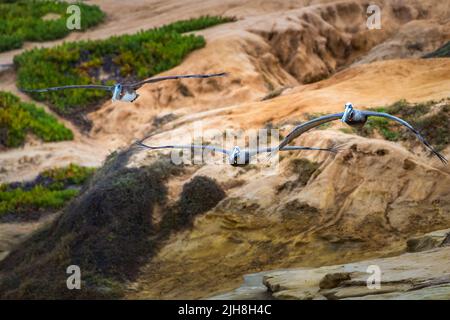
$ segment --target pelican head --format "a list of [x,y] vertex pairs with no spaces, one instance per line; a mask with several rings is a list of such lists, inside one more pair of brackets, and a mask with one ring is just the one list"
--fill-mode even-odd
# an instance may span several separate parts
[[235,146],[232,151],[229,157],[230,163],[233,164],[237,164],[240,156],[241,150],[238,146]]
[[113,91],[112,99],[113,101],[120,100],[121,100],[122,86],[122,85],[118,83],[118,84],[115,85]]
[[341,119],[341,121],[345,123],[351,121],[353,117],[354,112],[353,105],[351,102],[347,102],[345,105],[345,108],[344,113]]
[[139,96],[136,92],[137,91],[131,90],[125,90],[125,91],[121,98],[122,101],[131,102],[135,101]]

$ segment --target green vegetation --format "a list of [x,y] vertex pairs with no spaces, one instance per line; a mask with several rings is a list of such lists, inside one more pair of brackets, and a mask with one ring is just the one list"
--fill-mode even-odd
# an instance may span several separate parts
[[41,173],[38,178],[38,182],[45,181],[45,183],[49,189],[61,189],[76,185],[80,186],[84,184],[92,175],[95,171],[95,168],[85,167],[79,166],[75,164],[69,164],[68,166],[60,168],[56,168],[47,170]]
[[425,55],[424,58],[437,58],[450,57],[450,41],[449,41],[441,47],[434,51]]
[[[409,123],[421,133],[437,150],[441,150],[450,143],[450,126],[448,125],[450,121],[450,107],[449,100],[441,102],[430,101],[423,103],[409,103],[405,100],[401,100],[389,106],[370,109],[379,112],[385,112],[394,115],[403,119]],[[371,136],[375,132],[379,132],[386,140],[394,141],[416,139],[415,137],[408,129],[392,120],[378,117],[370,117],[364,127],[355,131],[362,136]]]
[[290,165],[291,171],[299,175],[297,180],[298,184],[303,186],[306,185],[310,178],[316,171],[319,168],[320,164],[315,162],[310,161],[306,159],[299,158],[295,158],[291,160]]
[[23,220],[38,217],[40,212],[46,212],[55,210],[62,207],[71,199],[78,194],[79,188],[94,172],[94,168],[81,167],[72,163],[66,167],[47,170],[43,172],[33,181],[29,182],[4,184],[0,185],[0,218],[8,214],[14,218]]
[[[450,142],[450,104],[446,104],[441,107],[438,112],[411,122],[413,125],[420,129],[421,134],[439,151],[443,150]],[[406,138],[406,133],[405,135],[401,138]]]
[[44,209],[59,209],[70,199],[77,194],[77,190],[51,190],[41,186],[37,186],[30,190],[26,191],[19,188],[7,192],[6,187],[2,186],[0,189],[0,216],[10,213],[11,214],[21,214],[35,210],[36,211]]
[[210,178],[205,176],[195,176],[193,179],[184,185],[179,201],[173,207],[169,209],[167,214],[164,216],[161,227],[164,232],[174,231],[192,226],[193,221],[196,216],[209,210],[215,207],[221,200],[225,198],[226,194],[216,180]]
[[[160,159],[146,166],[129,168],[127,164],[137,148],[132,148],[111,154],[106,160],[102,168],[97,170],[76,199],[63,209],[62,213],[55,221],[34,233],[31,237],[20,244],[0,263],[2,274],[0,281],[0,299],[12,298],[33,299],[84,299],[117,298],[122,296],[127,283],[135,280],[142,265],[148,262],[166,242],[171,233],[190,225],[194,217],[212,208],[226,195],[214,180],[206,177],[196,177],[184,185],[179,199],[172,205],[168,200],[168,190],[166,184],[169,179],[184,172],[182,167],[174,165],[167,159]],[[66,285],[67,275],[57,270],[64,270],[71,264],[77,264],[83,271],[83,282],[80,290],[68,290]],[[45,174],[42,179],[50,176],[59,181],[61,177],[79,180],[78,170],[70,169],[64,173],[52,171]],[[153,216],[156,211],[164,216],[160,224]]]
[[[315,119],[319,117],[325,116],[327,114],[323,113],[306,113],[306,117],[308,121]],[[326,129],[332,126],[332,122],[326,122],[328,123],[324,123],[314,128],[320,130]]]
[[203,16],[196,18],[185,20],[181,20],[162,27],[161,29],[172,32],[183,33],[199,30],[205,29],[219,24],[236,21],[236,18],[232,17],[211,16]]
[[284,204],[280,211],[282,219],[286,222],[291,221],[300,222],[301,228],[300,230],[307,230],[313,225],[318,225],[320,218],[320,213],[318,209],[298,200],[299,199],[294,199]]
[[[127,168],[126,164],[135,150],[129,149],[110,155],[101,169],[97,170],[76,200],[67,206],[55,222],[40,230],[22,244],[4,260],[0,261],[0,268],[5,276],[0,281],[0,297],[5,298],[19,297],[56,299],[73,298],[118,298],[123,292],[123,282],[136,276],[140,266],[152,256],[157,248],[158,240],[157,228],[152,217],[156,205],[163,208],[167,198],[166,180],[183,169],[165,160],[159,160],[148,166],[137,168]],[[83,271],[83,284],[81,290],[67,290],[65,274],[55,270],[64,270],[71,264],[79,265]],[[45,176],[60,177],[60,172],[53,172]],[[15,281],[19,278],[28,281]]]
[[293,173],[297,174],[297,178],[294,180],[289,180],[282,184],[277,187],[277,193],[279,193],[286,190],[291,191],[296,188],[305,186],[308,182],[311,177],[317,172],[320,165],[319,163],[313,162],[306,159],[298,158],[292,158],[289,163],[289,168]]
[[45,110],[37,107],[33,104],[22,102],[15,96],[9,93],[0,91],[0,147],[17,147],[24,143],[25,138],[28,133],[33,133],[45,142],[69,140],[73,140],[73,134],[71,130],[67,128],[62,124],[58,122],[56,118],[45,112]]
[[376,130],[386,139],[390,141],[398,141],[400,137],[400,133],[398,131],[394,131],[391,127],[391,120],[385,118],[375,117],[370,117],[364,127],[360,129],[360,134],[364,136],[369,136]]
[[[35,41],[39,42],[53,40],[63,38],[71,32],[66,26],[66,22],[70,14],[67,13],[67,7],[72,4],[62,1],[56,1],[21,0],[17,1],[0,1],[0,32],[0,52],[15,49],[22,47],[24,41]],[[98,7],[77,2],[76,4],[80,9],[81,17],[80,21],[81,27],[81,32],[102,22],[105,16],[103,12]],[[45,19],[46,14],[54,14],[56,19]]]
[[[139,32],[133,35],[114,36],[105,40],[95,41],[85,41],[68,43],[52,48],[33,49],[15,57],[14,62],[18,69],[18,87],[31,89],[74,84],[102,83],[111,84],[117,82],[141,80],[172,68],[179,64],[188,53],[205,45],[205,41],[203,37],[191,34],[186,35],[182,33],[206,28],[220,23],[231,22],[234,18],[212,17],[207,16],[200,18],[180,21],[158,28]],[[40,101],[45,101],[60,114],[68,116],[75,114],[97,104],[110,95],[108,92],[95,90],[65,90],[45,93],[33,93],[32,97]]]
[[13,35],[4,35],[0,34],[0,52],[6,51],[8,50],[17,49],[21,47],[23,43],[19,36]]

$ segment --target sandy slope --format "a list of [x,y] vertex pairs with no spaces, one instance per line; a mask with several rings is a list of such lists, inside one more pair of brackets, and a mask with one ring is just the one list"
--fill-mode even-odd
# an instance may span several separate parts
[[[306,111],[310,113],[340,110],[345,101],[350,100],[359,106],[371,106],[391,103],[403,97],[413,101],[441,98],[448,96],[448,60],[434,61],[390,61],[385,64],[362,65],[366,56],[377,56],[366,61],[409,56],[403,52],[375,55],[377,46],[395,39],[397,44],[406,46],[409,40],[397,33],[398,27],[417,17],[421,24],[433,28],[435,36],[422,47],[430,48],[450,38],[448,31],[448,21],[441,18],[442,11],[435,11],[440,5],[433,7],[415,4],[396,7],[395,2],[386,1],[385,6],[394,12],[383,15],[383,30],[367,30],[365,26],[365,2],[346,1],[337,3],[298,8],[287,11],[246,16],[237,22],[219,26],[200,32],[207,40],[207,47],[193,53],[178,67],[165,74],[227,70],[231,74],[228,78],[199,81],[168,82],[144,87],[140,90],[141,98],[133,104],[107,104],[98,111],[90,115],[94,125],[93,134],[97,137],[114,134],[125,140],[142,136],[152,129],[151,122],[156,114],[173,112],[182,116],[187,115],[181,121],[198,117],[205,118],[217,112],[215,123],[207,125],[223,126],[235,121],[235,126],[262,126],[268,121],[288,120],[286,116],[299,116]],[[273,90],[285,86],[296,86],[293,91],[285,91],[285,96],[265,103],[254,103]],[[353,63],[360,65],[338,75],[327,81],[309,86],[297,86],[303,83],[328,76]],[[413,27],[408,36],[418,36],[421,30]],[[199,111],[206,111],[206,114],[192,114]],[[387,93],[385,83],[390,83]]]
[[51,222],[57,215],[53,214],[37,221],[24,223],[20,222],[2,223],[0,225],[0,260],[2,260],[5,256],[9,254],[10,250],[16,245],[22,241],[30,236],[34,231]]
[[166,1],[156,0],[137,0],[131,1],[109,0],[90,0],[85,3],[98,5],[107,15],[106,22],[85,33],[73,33],[64,39],[45,43],[27,43],[24,48],[0,54],[0,64],[4,64],[11,63],[13,56],[26,49],[43,46],[50,47],[66,41],[70,41],[90,39],[103,39],[115,35],[134,33],[140,30],[151,28],[179,20],[206,15],[225,15],[241,17],[251,16],[269,12],[283,11],[304,6],[316,2],[332,2],[329,0],[315,1],[309,0],[253,0],[249,1],[229,0],[224,1],[212,0],[193,0],[189,1],[171,0]]
[[[375,1],[383,7],[383,29],[368,31],[365,25],[367,1],[270,1],[254,0],[245,2],[235,1],[122,1],[105,1],[90,1],[101,6],[109,16],[105,23],[86,33],[74,33],[64,40],[97,39],[115,34],[130,33],[180,19],[207,14],[237,15],[238,21],[199,32],[207,38],[207,47],[193,53],[179,66],[165,74],[220,71],[225,70],[231,73],[229,78],[200,81],[189,80],[144,86],[140,91],[141,98],[132,104],[106,102],[97,112],[88,116],[95,124],[88,137],[66,122],[75,132],[75,140],[71,143],[52,144],[50,153],[45,147],[35,143],[22,151],[12,150],[0,155],[0,165],[6,173],[0,173],[1,180],[29,178],[37,173],[33,167],[14,166],[30,148],[29,156],[41,155],[39,169],[61,164],[60,152],[67,161],[91,160],[82,163],[100,163],[109,150],[113,150],[147,134],[155,129],[152,123],[155,116],[174,113],[181,119],[168,125],[168,129],[175,125],[179,127],[173,134],[180,136],[195,119],[202,119],[205,127],[258,127],[270,122],[284,122],[301,118],[304,112],[311,113],[340,110],[344,102],[349,100],[362,107],[390,103],[402,98],[415,101],[439,98],[448,96],[448,61],[391,61],[386,64],[362,65],[344,72],[327,81],[311,85],[297,86],[302,83],[328,76],[350,64],[386,58],[403,57],[434,49],[450,37],[448,33],[447,5],[439,1],[407,1]],[[377,54],[378,46],[393,40],[399,48],[415,37],[421,40],[422,49],[407,53],[389,49],[390,55]],[[0,90],[12,91],[28,101],[14,86],[14,72],[7,71],[0,74]],[[268,93],[283,86],[295,86],[293,90],[287,90],[283,97],[262,103],[256,102]],[[15,52],[0,53],[0,63],[10,63]],[[420,24],[420,28],[398,28],[414,21]],[[54,46],[62,41],[56,41],[43,44],[28,44],[27,48],[38,45]],[[424,27],[434,36],[418,37]],[[389,92],[385,92],[385,83],[391,83]],[[76,150],[74,158],[69,149]]]
[[[176,108],[176,102],[174,108],[149,108],[145,103],[147,97],[144,91],[142,100],[133,105],[124,105],[119,108],[108,108],[97,112],[92,115],[95,124],[98,120],[97,133],[102,136],[103,132],[114,133],[120,127],[119,135],[124,136],[129,132],[129,136],[138,136],[146,133],[153,118],[160,111],[173,112],[182,116],[163,127],[163,132],[152,137],[150,141],[155,144],[171,141],[182,141],[189,142],[190,136],[185,133],[192,132],[197,125],[207,129],[213,128],[221,130],[226,128],[239,129],[261,128],[270,122],[276,124],[291,123],[304,119],[304,113],[324,113],[341,111],[345,102],[351,101],[358,107],[365,108],[386,105],[405,98],[412,101],[438,100],[450,96],[450,79],[448,75],[450,71],[450,59],[443,59],[421,60],[413,59],[411,60],[394,60],[374,63],[353,67],[339,73],[327,80],[313,84],[298,86],[285,92],[282,96],[263,102],[258,101],[232,104],[231,106],[204,111],[203,104],[189,108]],[[211,95],[211,100],[217,99],[216,105],[220,106],[222,97]],[[118,124],[130,123],[124,128]],[[105,125],[104,118],[110,119]],[[196,109],[200,112],[192,113]],[[189,57],[186,63],[191,62]],[[150,104],[155,102],[150,99]],[[227,79],[219,81],[231,81]]]
[[[86,33],[73,33],[63,40],[54,41],[45,43],[27,43],[24,49],[43,46],[53,46],[64,41],[69,41],[87,39],[100,39],[119,34],[132,33],[182,19],[206,15],[222,15],[235,16],[239,18],[250,18],[267,13],[277,15],[281,12],[311,6],[318,6],[322,4],[343,2],[368,5],[369,1],[303,0],[251,0],[247,1],[231,0],[192,0],[188,1],[172,0],[137,0],[131,1],[109,0],[90,0],[85,3],[98,5],[107,13],[107,19],[105,23]],[[387,12],[382,12],[387,28],[390,23],[391,13],[390,8],[395,8],[394,14],[400,18],[404,23],[419,18],[429,20],[424,24],[428,27],[436,26],[436,22],[447,20],[450,12],[450,5],[445,1],[433,0],[429,1],[411,0],[406,1],[378,0],[369,3],[377,4]],[[24,50],[20,49],[0,54],[0,64],[12,63],[12,56]],[[403,28],[400,33],[409,33],[407,28]],[[434,36],[432,41],[437,41]]]

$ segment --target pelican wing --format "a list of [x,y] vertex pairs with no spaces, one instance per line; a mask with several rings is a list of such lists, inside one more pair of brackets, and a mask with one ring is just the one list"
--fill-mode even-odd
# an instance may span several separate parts
[[139,141],[135,143],[141,147],[153,150],[162,149],[204,149],[222,153],[226,155],[229,155],[229,151],[226,150],[218,147],[206,145],[174,145],[154,146],[149,146]]
[[[284,146],[280,151],[300,150],[322,151],[332,152],[333,153],[337,153],[341,148],[341,146],[337,145],[333,145],[327,148],[312,147],[300,146]],[[268,151],[271,152],[272,150]]]
[[406,127],[415,134],[420,141],[436,156],[445,164],[449,163],[448,162],[444,155],[443,155],[433,148],[429,142],[413,127],[407,122],[399,118],[392,115],[386,113],[367,111],[362,111],[362,113],[368,117],[373,116],[375,116],[387,118],[395,121],[401,124]]
[[24,92],[45,92],[61,90],[70,89],[90,89],[105,90],[110,91],[114,88],[113,86],[97,85],[68,85],[66,86],[62,86],[54,87],[39,89],[25,89],[21,88],[20,90]]
[[293,140],[298,137],[305,132],[313,128],[321,125],[328,122],[336,120],[342,118],[343,113],[335,113],[337,114],[332,114],[324,116],[308,121],[297,126],[284,138],[278,146],[270,152],[276,152],[282,149]]
[[334,145],[328,148],[311,147],[303,146],[284,146],[282,149],[278,150],[278,147],[268,147],[264,148],[254,149],[248,151],[249,155],[252,156],[256,154],[265,153],[269,153],[275,151],[286,151],[301,150],[322,151],[326,151],[336,153],[340,150],[340,146],[334,146]]
[[201,78],[220,77],[225,76],[228,74],[226,73],[216,73],[212,74],[194,74],[182,75],[166,76],[150,78],[133,84],[127,85],[128,86],[134,88],[138,88],[147,83],[153,83],[167,80],[171,80],[189,78]]

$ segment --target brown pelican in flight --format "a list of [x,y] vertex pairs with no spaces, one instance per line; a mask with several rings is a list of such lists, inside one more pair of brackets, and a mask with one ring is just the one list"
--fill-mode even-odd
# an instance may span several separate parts
[[301,124],[295,127],[281,142],[272,152],[273,154],[282,149],[293,140],[302,134],[311,129],[325,123],[336,120],[341,119],[342,122],[352,126],[362,127],[366,122],[368,118],[372,116],[388,118],[397,122],[406,127],[415,134],[420,141],[436,156],[445,164],[447,164],[448,160],[430,145],[420,133],[407,122],[399,118],[386,113],[361,110],[354,109],[352,103],[346,103],[344,112],[323,116]]
[[[162,149],[196,149],[209,150],[217,152],[227,155],[229,164],[236,167],[249,165],[252,157],[258,154],[263,153],[271,152],[277,147],[266,147],[255,149],[245,150],[241,150],[240,147],[236,146],[229,150],[213,146],[205,145],[176,145],[154,146],[149,146],[139,141],[135,143],[141,147],[153,150]],[[328,148],[321,148],[301,146],[286,146],[281,149],[281,151],[304,150],[326,151],[334,153],[337,153],[340,148],[339,146],[332,146]]]
[[202,78],[219,77],[226,76],[228,73],[215,73],[213,74],[195,74],[181,75],[167,76],[157,77],[146,79],[142,81],[130,84],[122,84],[118,83],[114,85],[110,86],[104,85],[68,85],[64,86],[54,87],[39,89],[20,89],[21,91],[26,92],[35,92],[39,93],[46,92],[69,89],[90,89],[112,91],[112,101],[120,100],[118,101],[132,102],[136,100],[139,96],[136,91],[138,89],[142,86],[147,83],[153,83],[168,80],[180,79],[189,78]]

